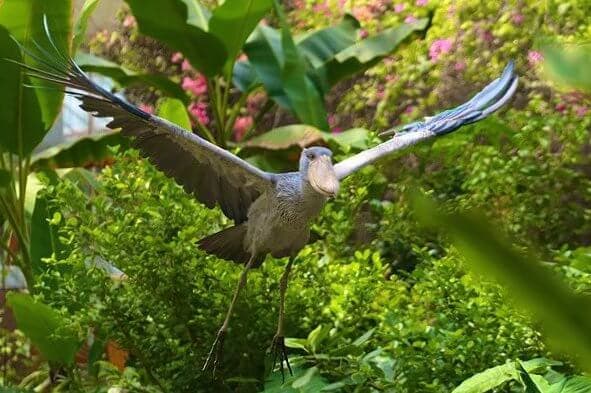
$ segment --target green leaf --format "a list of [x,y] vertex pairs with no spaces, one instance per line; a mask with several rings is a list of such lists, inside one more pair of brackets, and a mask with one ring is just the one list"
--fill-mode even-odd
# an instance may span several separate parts
[[[41,110],[34,89],[26,88],[21,83],[29,83],[28,78],[24,77],[19,66],[7,61],[0,61],[0,103],[0,123],[2,127],[0,134],[0,147],[16,155],[27,156],[41,141],[46,133],[46,129],[43,124]],[[17,45],[10,37],[9,33],[4,27],[0,25],[0,58],[6,58],[21,62],[20,51]],[[0,10],[2,13],[6,6]]]
[[362,128],[354,128],[338,133],[330,133],[332,134],[324,133],[326,141],[333,141],[337,143],[341,148],[347,152],[351,149],[355,149],[362,150],[369,148],[368,139],[370,134],[369,130]]
[[89,19],[92,14],[98,5],[100,0],[86,0],[83,6],[78,19],[74,27],[74,30],[72,42],[72,53],[76,53],[76,52],[82,43],[85,38]]
[[176,99],[168,98],[163,98],[158,101],[156,110],[156,114],[161,117],[169,121],[190,132],[191,130],[191,122],[185,106],[182,101]]
[[31,236],[30,245],[31,265],[34,275],[37,276],[43,272],[43,264],[42,259],[50,257],[53,253],[57,253],[64,248],[60,244],[56,225],[50,225],[49,221],[57,210],[50,207],[47,198],[42,192],[37,195],[33,212],[31,219]]
[[99,164],[107,160],[114,158],[110,147],[120,145],[129,146],[128,140],[122,137],[119,132],[109,132],[102,134],[86,135],[80,138],[59,144],[42,151],[33,156],[31,161],[34,169],[39,170],[43,168],[65,168],[89,166]]
[[286,347],[290,348],[301,349],[307,352],[308,351],[306,346],[307,342],[307,340],[306,339],[292,338],[285,338],[285,343]]
[[[4,26],[18,42],[35,52],[39,52],[32,43],[33,39],[43,48],[53,51],[53,47],[47,38],[44,28],[43,19],[45,15],[53,41],[62,54],[67,56],[70,52],[69,47],[72,27],[71,14],[72,0],[12,0],[5,1],[0,9],[0,25]],[[26,90],[32,90],[38,99],[42,114],[43,126],[43,131],[31,133],[25,137],[23,152],[28,154],[30,146],[37,146],[46,131],[50,129],[61,110],[64,94],[54,89],[42,88],[38,89],[20,88]],[[55,84],[37,79],[32,79],[29,83],[35,86],[51,87],[55,89]],[[33,66],[40,66],[36,61],[27,56],[25,62]],[[3,52],[0,57],[7,57]],[[24,105],[26,100],[19,103]],[[31,93],[23,93],[27,96]],[[16,59],[11,55],[9,58]],[[20,76],[16,80],[21,80]]]
[[591,72],[589,69],[589,59],[591,59],[591,44],[580,44],[560,45],[555,43],[543,46],[542,49],[544,56],[544,65],[549,77],[559,83],[575,89],[591,92]]
[[[518,371],[516,367],[516,362],[509,362],[502,365],[492,367],[473,376],[467,379],[454,389],[452,393],[482,393],[487,392],[509,381],[518,379]],[[544,372],[550,367],[560,365],[563,363],[543,358],[537,358],[526,361],[520,363],[527,372]]]
[[286,19],[281,6],[275,1],[276,9],[279,16],[281,27],[281,41],[285,59],[282,69],[281,75],[281,79],[283,83],[283,88],[289,100],[291,106],[298,119],[304,123],[312,125],[322,130],[329,130],[327,115],[324,106],[324,102],[321,94],[312,80],[307,74],[307,64],[303,56],[295,44]]
[[172,49],[179,51],[188,59],[192,66],[208,77],[212,77],[220,72],[228,57],[223,44],[217,37],[194,25],[188,23],[188,14],[187,5],[181,0],[164,0],[156,1],[134,0],[126,0],[137,20],[140,32],[164,43]]
[[137,73],[110,61],[87,53],[78,53],[75,59],[76,63],[85,71],[90,72],[94,72],[109,77],[123,87],[128,87],[137,85],[146,86],[150,86],[160,91],[163,95],[179,99],[188,105],[190,98],[177,82],[176,83],[164,75],[152,74],[143,74]]
[[7,303],[11,308],[15,317],[18,329],[24,333],[47,360],[50,361],[68,365],[73,363],[75,355],[80,345],[76,335],[66,326],[64,317],[52,308],[33,299],[30,295],[23,293],[10,292],[7,296]]
[[299,124],[301,125],[289,125],[273,129],[263,134],[250,139],[242,145],[246,147],[255,147],[270,150],[280,150],[287,149],[293,146],[305,147],[324,138],[324,133],[312,126]]
[[[283,50],[281,46],[281,37],[278,31],[268,26],[259,25],[244,47],[245,52],[257,78],[263,85],[269,97],[283,108],[293,112],[293,109],[284,89],[281,75],[284,62],[284,57]],[[240,90],[246,91],[244,88]]]
[[208,27],[211,16],[211,12],[204,6],[203,6],[199,0],[182,0],[187,7],[188,12],[187,23],[197,27],[205,31],[208,31]]
[[323,93],[326,93],[329,89],[326,75],[319,75],[324,70],[323,65],[334,58],[336,54],[355,44],[360,26],[359,22],[351,14],[346,14],[343,19],[338,25],[329,27],[315,31],[302,37],[296,37],[296,41],[299,49],[309,62],[322,82]]
[[440,208],[430,199],[417,197],[414,204],[417,217],[426,224],[430,224],[442,229],[450,235],[455,245],[464,256],[467,263],[476,271],[488,277],[494,277],[508,288],[516,302],[526,307],[541,323],[552,344],[559,349],[575,356],[583,368],[591,371],[591,314],[582,311],[591,309],[591,300],[587,297],[576,294],[536,260],[522,255],[509,246],[507,241],[501,238],[481,215],[464,213],[446,214],[442,213]]
[[551,385],[548,391],[550,393],[587,393],[591,392],[591,378],[584,376],[576,376],[572,377],[566,378],[564,380]]
[[235,63],[233,71],[233,76],[232,80],[234,85],[242,92],[247,92],[256,87],[260,83],[257,78],[257,76],[250,62],[246,61],[240,61]]
[[386,56],[392,53],[397,47],[414,33],[422,31],[428,26],[429,19],[423,18],[411,24],[403,24],[394,28],[387,29],[373,36],[367,38],[341,51],[326,61],[323,65],[315,67],[315,71],[319,74],[326,77],[328,86],[332,87],[341,80],[352,76],[355,74],[366,70],[374,65]]
[[209,22],[209,32],[215,35],[225,45],[227,56],[226,67],[230,67],[234,63],[246,40],[261,19],[268,13],[272,6],[272,0],[226,0],[222,5],[214,9],[212,16]]
[[3,169],[0,169],[0,189],[7,187],[10,183],[11,183],[12,179],[11,173],[7,170]]

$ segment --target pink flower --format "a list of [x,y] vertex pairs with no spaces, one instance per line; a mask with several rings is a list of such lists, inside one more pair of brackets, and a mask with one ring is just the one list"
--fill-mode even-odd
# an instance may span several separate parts
[[360,29],[358,35],[359,33],[359,37],[362,39],[366,38],[369,34],[367,30],[365,29]]
[[374,15],[370,8],[366,6],[361,6],[359,7],[355,7],[352,11],[353,15],[359,20],[364,21],[371,20],[374,16]]
[[183,56],[181,52],[175,52],[171,57],[171,62],[177,64],[182,62],[183,58]]
[[538,64],[542,61],[543,61],[543,56],[540,52],[531,50],[528,53],[528,60],[531,66],[534,66]]
[[524,19],[524,18],[523,14],[517,13],[516,13],[512,15],[511,19],[514,25],[520,25],[523,23]]
[[436,39],[431,45],[429,49],[429,56],[432,61],[437,61],[440,57],[442,55],[450,52],[452,48],[453,44],[450,39]]
[[493,41],[494,37],[492,33],[488,30],[484,29],[480,31],[480,39],[485,42],[489,43]]
[[203,75],[199,74],[196,78],[184,77],[182,81],[182,88],[186,91],[190,91],[193,95],[198,96],[205,94],[207,91],[207,83],[205,78]]
[[402,12],[405,8],[405,4],[403,3],[399,3],[394,5],[394,10],[397,14],[398,13]]
[[555,108],[557,111],[561,113],[565,111],[567,107],[567,105],[563,102],[559,102],[561,103],[556,104]]
[[234,124],[233,129],[234,137],[236,141],[241,141],[247,131],[252,127],[253,123],[253,118],[250,116],[242,116],[237,118]]
[[416,17],[412,15],[409,15],[405,18],[404,22],[407,24],[411,24],[417,21],[417,19]]
[[583,117],[588,113],[589,109],[585,107],[580,106],[575,109],[575,112],[578,117]]
[[267,97],[265,93],[263,92],[258,92],[248,96],[246,104],[247,110],[249,114],[255,114],[261,108]]
[[154,107],[151,105],[142,103],[139,105],[139,109],[149,114],[153,114],[154,112]]
[[420,7],[424,6],[428,4],[428,0],[416,0],[415,4]]
[[409,105],[409,107],[408,105],[404,111],[405,114],[412,114],[415,109],[415,107],[411,105]]
[[454,64],[454,70],[458,72],[461,72],[465,70],[466,68],[466,63],[463,61],[459,61]]
[[189,112],[191,113],[194,118],[196,118],[199,123],[203,125],[207,125],[209,122],[209,118],[207,112],[207,104],[203,102],[199,102],[195,103],[194,101],[188,108]]
[[182,71],[189,71],[193,69],[189,61],[185,59],[182,63],[181,66]]
[[136,25],[136,21],[133,15],[130,15],[126,16],[123,22],[123,26],[126,28],[131,28],[135,26]]

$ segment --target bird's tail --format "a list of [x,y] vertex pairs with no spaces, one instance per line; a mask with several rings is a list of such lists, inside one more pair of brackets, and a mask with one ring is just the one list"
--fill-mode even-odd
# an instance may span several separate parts
[[[219,258],[241,264],[246,264],[250,258],[250,253],[245,250],[244,241],[248,227],[244,224],[240,224],[235,226],[230,227],[201,239],[197,242],[198,248]],[[258,259],[254,262],[253,267],[258,267],[262,262],[263,257],[257,257]]]

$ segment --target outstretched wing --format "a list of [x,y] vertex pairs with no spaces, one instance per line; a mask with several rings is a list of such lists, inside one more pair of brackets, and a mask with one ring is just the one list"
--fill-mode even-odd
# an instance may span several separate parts
[[500,108],[510,100],[515,92],[518,84],[518,78],[514,73],[514,65],[511,61],[506,67],[500,77],[492,82],[467,102],[453,109],[448,110],[419,122],[414,122],[403,127],[389,140],[338,163],[334,167],[338,178],[342,179],[359,169],[387,155],[427,139],[453,132],[464,125],[476,122],[485,118]]
[[80,100],[82,109],[97,117],[109,117],[114,119],[106,126],[112,129],[121,129],[122,134],[133,138],[133,145],[160,170],[184,187],[186,192],[192,194],[209,208],[219,205],[226,216],[239,224],[246,220],[249,206],[259,195],[273,185],[275,175],[263,171],[251,165],[242,159],[194,134],[156,116],[151,115],[128,103],[92,82],[79,67],[55,48],[47,50],[38,45],[35,53],[24,48],[25,53],[35,59],[43,68],[34,68],[25,64],[20,64],[30,76],[50,81],[65,87],[67,92]]

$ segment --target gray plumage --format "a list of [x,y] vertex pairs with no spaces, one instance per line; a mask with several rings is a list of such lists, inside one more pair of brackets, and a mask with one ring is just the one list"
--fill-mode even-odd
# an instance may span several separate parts
[[426,139],[449,133],[465,125],[485,118],[510,100],[518,86],[513,64],[509,63],[501,76],[464,104],[433,117],[406,126],[389,140],[332,166],[331,151],[322,147],[305,148],[301,154],[299,171],[281,174],[274,174],[263,171],[208,141],[163,119],[140,110],[93,83],[72,60],[60,55],[50,59],[44,50],[41,54],[26,53],[45,66],[47,70],[20,64],[30,76],[51,81],[64,86],[81,101],[81,108],[95,116],[114,118],[107,127],[120,130],[123,135],[133,138],[134,146],[160,170],[177,181],[190,194],[211,209],[218,204],[224,214],[235,222],[234,226],[207,237],[198,242],[199,248],[222,259],[245,263],[252,257],[255,261],[252,267],[259,266],[268,253],[277,258],[293,256],[308,243],[310,223],[317,216],[328,199],[338,191],[339,181],[360,168],[396,151]]

